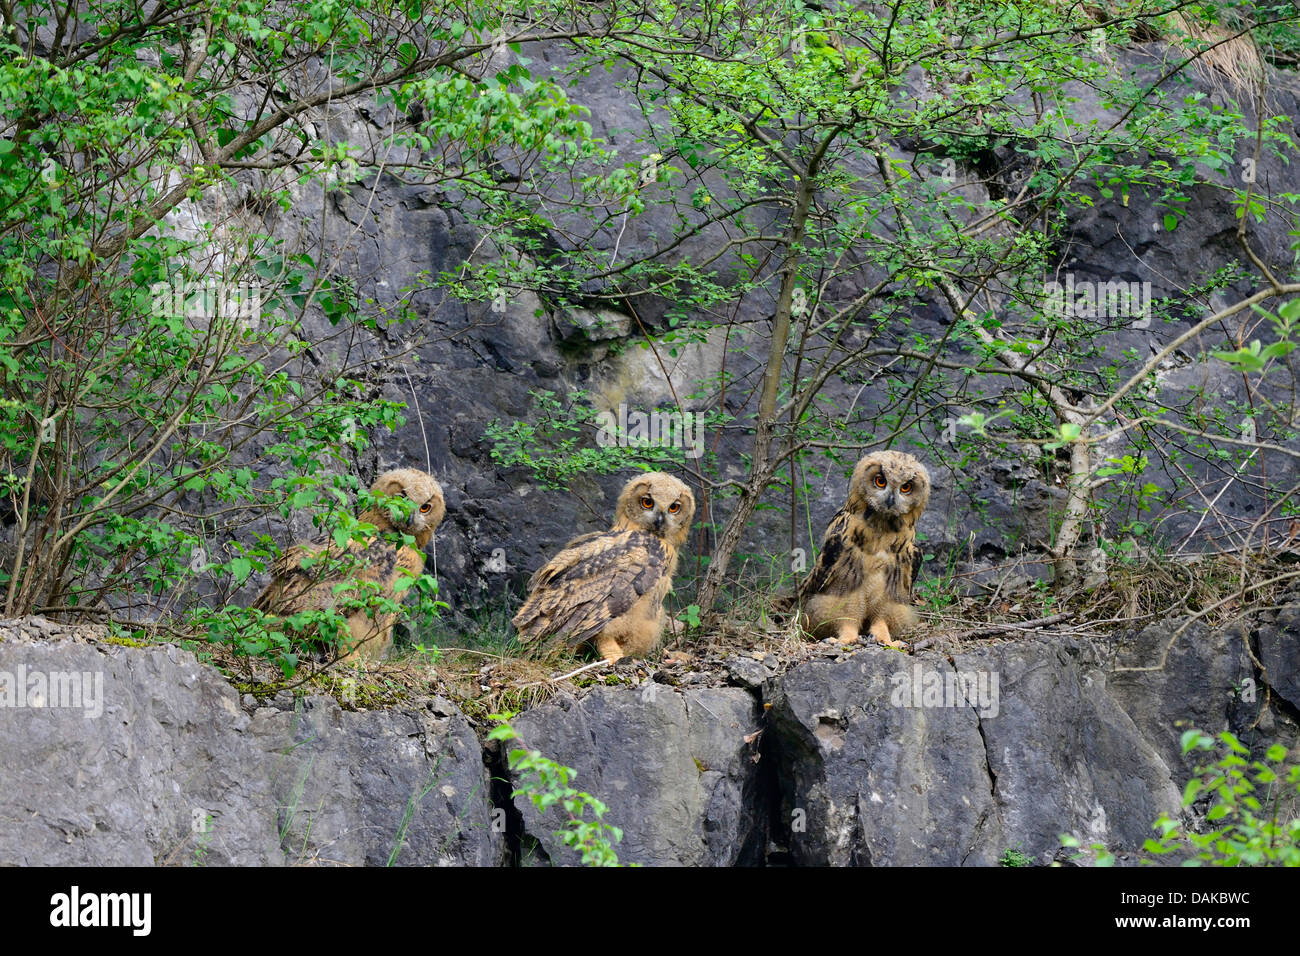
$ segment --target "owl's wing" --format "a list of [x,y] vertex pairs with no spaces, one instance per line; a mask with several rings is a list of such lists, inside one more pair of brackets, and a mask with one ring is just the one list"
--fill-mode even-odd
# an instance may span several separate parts
[[[287,549],[274,561],[271,581],[249,606],[255,609],[282,617],[286,617],[312,610],[328,609],[336,604],[333,586],[352,577],[360,579],[375,579],[375,572],[386,575],[396,560],[395,550],[378,539],[364,543],[352,540],[348,543],[347,552],[359,560],[358,567],[349,574],[334,564],[342,556],[344,551],[325,543],[298,544]],[[311,560],[304,566],[305,558]]]
[[554,558],[535,573],[530,581],[530,595],[512,620],[523,643],[559,635],[566,643],[577,645],[599,634],[610,622],[628,612],[636,601],[656,586],[668,572],[669,552],[661,538],[638,531],[590,533],[576,538]]
[[883,563],[888,596],[893,601],[905,605],[911,602],[914,577],[922,559],[922,551],[912,539],[906,539],[891,549],[892,553]]
[[310,544],[292,545],[284,550],[273,563],[271,580],[249,606],[254,609],[279,616],[289,616],[310,609],[312,602],[311,593],[319,583],[318,576],[302,566],[303,559],[317,557],[325,550],[324,545]]
[[852,591],[861,585],[864,577],[860,549],[851,545],[847,540],[850,517],[849,511],[840,510],[828,525],[822,541],[822,546],[812,572],[799,588],[797,599],[801,603],[815,594],[842,594]]
[[599,539],[612,536],[610,532],[590,532],[571,539],[557,555],[531,575],[528,585],[530,594],[570,568],[573,555]]

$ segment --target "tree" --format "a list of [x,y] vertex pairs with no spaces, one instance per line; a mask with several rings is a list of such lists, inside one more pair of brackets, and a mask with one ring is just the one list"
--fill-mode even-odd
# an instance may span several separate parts
[[[1149,459],[1166,451],[1161,429],[1188,430],[1211,442],[1236,440],[1192,423],[1147,388],[1159,363],[1201,332],[1214,329],[1241,347],[1263,322],[1249,309],[1294,294],[1300,286],[1279,280],[1251,244],[1250,221],[1282,216],[1294,224],[1294,194],[1261,197],[1250,182],[1235,181],[1240,143],[1252,143],[1253,161],[1295,153],[1282,116],[1247,118],[1175,86],[1227,45],[1257,31],[1287,31],[1280,9],[1233,30],[1187,30],[1186,4],[1131,3],[1112,16],[1047,2],[834,4],[768,3],[651,4],[633,34],[567,41],[578,53],[569,75],[608,70],[646,115],[645,154],[625,161],[629,179],[641,173],[635,195],[583,192],[587,215],[544,216],[536,210],[518,239],[530,258],[512,279],[537,288],[551,303],[623,308],[635,317],[650,346],[663,350],[722,331],[759,353],[753,377],[743,381],[724,363],[702,404],[724,414],[728,391],[745,390],[745,415],[729,427],[753,435],[743,478],[723,480],[701,468],[705,489],[734,494],[735,502],[712,543],[698,603],[713,606],[753,512],[788,466],[793,546],[796,474],[819,453],[830,455],[919,435],[937,453],[937,437],[960,424],[993,441],[1037,448],[1037,465],[1067,490],[1053,540],[1042,543],[1060,584],[1074,580],[1088,527],[1104,526],[1099,489],[1136,482]],[[1198,181],[1231,197],[1247,274],[1215,276],[1181,299],[1154,301],[1135,275],[1101,277],[1084,297],[1058,272],[1071,215],[1102,200],[1149,206],[1160,229],[1176,229]],[[1159,334],[1212,291],[1248,284],[1252,291],[1164,343]],[[607,238],[653,211],[672,233],[629,256]],[[1122,45],[1154,31],[1168,39],[1166,62],[1120,63]],[[827,383],[846,375],[870,391],[859,407],[829,405]],[[489,204],[484,216],[506,245],[521,212],[516,204]],[[1095,89],[1105,116],[1088,122],[1073,113],[1080,84]],[[1150,362],[1116,354],[1137,333],[1154,344]],[[1093,448],[1118,436],[1132,441],[1128,453],[1097,458]],[[1277,451],[1291,432],[1289,416],[1277,421],[1277,444],[1252,436]],[[1246,77],[1261,107],[1263,75]],[[1194,16],[1213,18],[1223,12],[1200,6]]]
[[[533,82],[520,64],[495,69],[493,55],[509,43],[574,36],[586,27],[509,32],[498,17],[442,4],[356,0],[287,4],[256,0],[141,5],[107,0],[70,5],[18,0],[0,5],[0,471],[12,534],[1,580],[5,614],[90,615],[130,621],[229,597],[293,533],[266,534],[268,517],[316,510],[323,530],[365,534],[351,518],[352,457],[371,429],[401,422],[401,405],[378,397],[367,368],[400,354],[378,333],[406,322],[406,335],[420,334],[409,311],[381,312],[322,256],[271,235],[262,216],[306,190],[375,189],[381,176],[398,174],[432,185],[494,183],[493,153],[584,155],[592,147],[580,112],[552,82]],[[390,116],[383,141],[354,143],[331,120],[331,111],[364,106]],[[291,670],[296,657],[281,645],[281,663]],[[264,633],[247,646],[266,649]]]

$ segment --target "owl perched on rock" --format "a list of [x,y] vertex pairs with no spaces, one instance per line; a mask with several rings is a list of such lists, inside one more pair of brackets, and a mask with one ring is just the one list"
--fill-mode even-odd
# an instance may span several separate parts
[[620,492],[612,529],[576,537],[529,579],[529,596],[512,621],[523,644],[556,639],[572,647],[587,642],[606,660],[647,656],[659,639],[667,621],[663,601],[671,589],[680,549],[686,541],[695,506],[693,494],[681,480],[657,471],[632,478]]
[[[371,606],[377,598],[370,589],[345,589],[336,594],[333,589],[345,581],[374,582],[384,596],[400,602],[405,592],[396,591],[398,580],[417,577],[423,572],[425,549],[446,512],[442,488],[432,476],[416,469],[396,469],[380,475],[369,490],[375,497],[408,500],[401,517],[393,519],[393,511],[381,504],[359,514],[359,520],[377,527],[377,534],[365,541],[349,540],[345,549],[330,543],[297,544],[289,548],[275,561],[272,580],[250,606],[269,614],[285,617],[311,610],[327,610],[349,600],[363,600]],[[345,612],[351,637],[341,660],[378,659],[391,647],[397,614],[358,607]],[[414,547],[394,539],[398,533],[414,536]]]
[[827,526],[815,566],[796,594],[803,629],[818,639],[833,636],[843,643],[854,643],[861,633],[870,633],[879,644],[894,647],[905,646],[893,636],[915,624],[915,613],[910,605],[913,580],[923,555],[915,542],[915,525],[929,502],[930,480],[926,467],[910,454],[886,451],[869,454],[856,464],[850,482],[847,502]]

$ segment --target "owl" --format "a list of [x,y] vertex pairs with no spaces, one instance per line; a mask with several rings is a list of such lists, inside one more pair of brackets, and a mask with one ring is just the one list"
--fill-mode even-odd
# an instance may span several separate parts
[[[396,469],[380,475],[369,490],[374,497],[408,500],[399,517],[382,503],[361,513],[358,520],[376,526],[377,534],[365,541],[350,540],[344,549],[326,541],[291,546],[274,563],[272,580],[250,606],[257,610],[283,617],[308,611],[335,608],[339,602],[363,600],[372,607],[344,610],[350,634],[342,661],[377,660],[391,647],[397,614],[373,608],[375,592],[369,588],[335,589],[340,583],[352,580],[377,584],[379,593],[399,603],[404,594],[395,587],[401,579],[418,577],[424,569],[424,551],[446,511],[442,488],[432,476],[416,469]],[[399,532],[415,538],[414,547],[393,539]]]
[[605,660],[647,656],[658,641],[667,622],[663,603],[671,587],[679,553],[686,540],[695,507],[693,494],[685,483],[662,472],[644,474],[627,481],[618,498],[613,526],[609,531],[585,534],[572,539],[559,554],[531,576],[528,598],[512,620],[523,644],[555,639],[572,647],[589,642]]
[[894,636],[915,623],[915,614],[910,605],[913,580],[923,555],[915,542],[915,525],[927,506],[931,482],[925,465],[909,454],[884,450],[864,456],[856,465],[850,481],[847,503],[828,524],[815,566],[796,594],[803,629],[816,638],[835,637],[842,643],[854,643],[864,631],[884,646],[904,647]]

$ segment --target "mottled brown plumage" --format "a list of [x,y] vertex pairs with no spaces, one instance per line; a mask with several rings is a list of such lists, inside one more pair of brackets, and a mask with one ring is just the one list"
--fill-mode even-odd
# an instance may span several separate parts
[[[404,498],[410,501],[409,514],[395,520],[389,507],[381,505],[363,511],[358,520],[376,526],[377,534],[365,541],[351,540],[344,549],[330,542],[304,543],[287,548],[274,564],[272,580],[250,606],[269,614],[285,617],[311,610],[331,609],[350,601],[364,600],[369,607],[349,609],[345,612],[350,634],[342,659],[346,661],[361,659],[378,660],[391,647],[397,614],[374,609],[374,590],[365,586],[334,590],[341,582],[375,583],[379,593],[400,603],[405,593],[395,590],[399,581],[420,576],[424,566],[424,551],[446,511],[441,487],[433,477],[416,469],[397,469],[382,474],[371,486],[371,494],[382,498]],[[414,546],[402,544],[396,536],[407,533],[416,539]]]
[[680,548],[684,545],[695,507],[693,495],[684,483],[662,472],[644,474],[629,480],[620,494],[611,531],[579,535],[529,579],[529,596],[513,620],[522,643],[560,642],[572,646],[590,642],[601,656],[609,660],[648,655],[661,636],[667,618],[662,604],[671,588]]
[[794,601],[801,607],[801,626],[816,638],[834,636],[844,643],[853,643],[866,631],[884,646],[904,646],[893,636],[916,623],[911,603],[912,581],[921,561],[921,551],[915,543],[915,526],[929,501],[930,481],[926,466],[909,454],[886,451],[867,455],[856,465],[851,479],[847,503],[828,524],[813,572],[802,584]]

